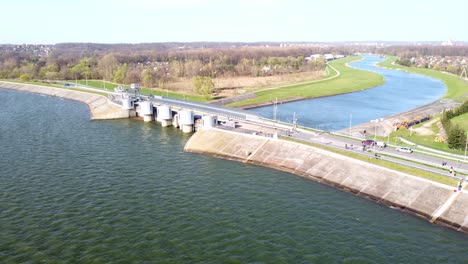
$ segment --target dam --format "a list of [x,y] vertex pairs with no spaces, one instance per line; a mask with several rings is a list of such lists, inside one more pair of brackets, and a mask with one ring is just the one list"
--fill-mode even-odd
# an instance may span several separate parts
[[277,139],[281,137],[290,137],[301,133],[286,125],[258,118],[255,114],[245,111],[161,97],[139,95],[137,86],[124,91],[108,93],[108,98],[81,92],[16,84],[0,83],[2,87],[21,90],[33,90],[39,93],[64,97],[69,99],[82,101],[88,104],[94,119],[128,118],[133,117],[144,121],[157,123],[164,127],[173,126],[185,133],[191,133],[197,130],[185,147],[185,151],[200,153],[279,169],[356,194],[425,218],[433,222],[448,226],[462,232],[468,232],[468,221],[464,218],[468,213],[468,194],[464,191],[453,194],[453,187],[440,184],[402,173],[396,172],[337,154],[293,142]]
[[[202,155],[183,153],[183,148],[193,136],[172,127],[163,128],[155,122],[141,122],[131,118],[89,122],[91,115],[86,105],[52,96],[42,96],[0,88],[3,109],[0,115],[0,142],[2,150],[0,182],[2,215],[0,222],[2,227],[0,248],[4,262],[44,261],[71,262],[193,262],[216,263],[234,262],[249,263],[309,263],[366,262],[370,260],[380,263],[463,263],[466,259],[466,235],[388,207],[282,171],[252,165],[248,162],[233,162]],[[261,149],[250,154],[252,162],[265,155],[261,154],[276,144],[272,138]],[[315,170],[327,170],[329,165],[322,164]],[[247,153],[239,148],[239,154],[242,159]],[[266,137],[256,137],[261,145]],[[218,144],[218,140],[209,145],[210,149]]]

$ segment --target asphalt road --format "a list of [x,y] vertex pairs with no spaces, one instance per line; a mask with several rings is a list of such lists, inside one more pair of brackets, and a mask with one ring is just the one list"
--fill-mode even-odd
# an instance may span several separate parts
[[[437,157],[427,154],[419,152],[407,153],[397,151],[395,147],[391,146],[388,146],[384,148],[375,147],[367,147],[364,152],[360,141],[350,139],[326,133],[319,133],[293,132],[291,137],[344,150],[350,152],[358,153],[364,155],[374,158],[376,153],[382,159],[408,166],[413,167],[440,174],[448,177],[452,177],[455,175],[449,173],[450,167],[453,167],[457,176],[462,177],[468,174],[468,164],[464,162],[451,160],[446,158]],[[447,162],[448,165],[442,166],[442,162]]]

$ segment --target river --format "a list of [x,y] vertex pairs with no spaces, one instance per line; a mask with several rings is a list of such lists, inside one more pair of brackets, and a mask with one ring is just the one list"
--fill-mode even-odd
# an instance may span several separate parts
[[0,263],[282,263],[466,263],[466,235],[428,222],[424,220],[303,178],[271,169],[184,152],[183,147],[189,136],[173,128],[162,128],[155,124],[132,120],[104,121],[90,121],[87,107],[80,103],[58,98],[0,89],[0,144],[2,151],[0,162]]
[[[385,83],[374,88],[356,92],[327,97],[297,101],[278,105],[277,110],[277,118],[282,121],[292,123],[293,114],[296,112],[297,122],[300,125],[328,131],[334,131],[347,128],[351,125],[362,124],[374,119],[381,118],[410,110],[435,101],[442,97],[446,92],[446,86],[439,80],[416,74],[401,71],[385,69],[377,66],[375,64],[384,60],[384,58],[368,55],[362,60],[351,63],[350,66],[359,69],[377,72],[384,77]],[[268,118],[273,118],[274,106],[266,106],[250,110]]]

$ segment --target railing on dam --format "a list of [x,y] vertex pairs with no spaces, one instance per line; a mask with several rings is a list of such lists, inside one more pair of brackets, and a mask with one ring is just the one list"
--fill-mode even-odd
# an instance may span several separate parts
[[149,96],[141,95],[140,97],[153,102],[161,104],[165,104],[180,108],[188,109],[209,114],[225,117],[229,119],[240,120],[245,120],[255,118],[257,118],[257,115],[248,111],[229,108],[222,106],[183,100],[172,98],[165,97],[161,96]]

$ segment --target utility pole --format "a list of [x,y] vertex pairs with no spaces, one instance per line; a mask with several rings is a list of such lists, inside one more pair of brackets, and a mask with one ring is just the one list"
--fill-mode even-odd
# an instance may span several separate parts
[[296,112],[294,112],[293,115],[293,130],[294,132],[297,128],[297,123]]
[[274,103],[273,112],[274,110],[273,114],[273,118],[276,123],[277,120],[277,111],[278,105],[277,107],[278,101],[277,96],[274,102]]
[[466,136],[465,149],[465,162],[466,160],[468,146],[468,132],[466,132]]
[[464,78],[467,78],[466,68],[464,67],[460,75],[460,78],[463,78],[464,75]]

